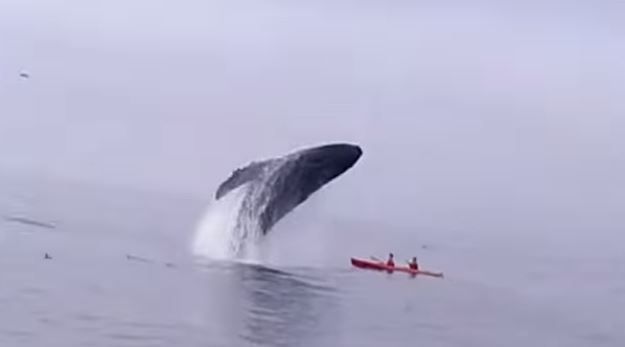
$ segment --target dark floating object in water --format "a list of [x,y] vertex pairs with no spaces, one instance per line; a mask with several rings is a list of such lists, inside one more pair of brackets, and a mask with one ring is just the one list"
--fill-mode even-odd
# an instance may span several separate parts
[[[127,261],[128,260],[146,263],[153,264],[157,263],[157,261],[142,257],[133,255],[131,254],[126,254]],[[163,265],[170,268],[176,267],[177,266],[173,263],[169,262],[165,262]]]
[[54,229],[56,227],[54,224],[46,222],[39,221],[25,217],[13,216],[6,216],[4,217],[5,221],[19,223],[34,226],[50,229]]
[[47,253],[45,253],[44,258],[45,259],[52,259],[52,257]]
[[139,261],[142,262],[151,263],[154,262],[146,258],[141,257],[128,254],[126,254],[126,258],[129,260]]
[[26,79],[30,78],[30,74],[28,72],[24,71],[23,71],[21,72],[20,72],[19,76],[22,78]]

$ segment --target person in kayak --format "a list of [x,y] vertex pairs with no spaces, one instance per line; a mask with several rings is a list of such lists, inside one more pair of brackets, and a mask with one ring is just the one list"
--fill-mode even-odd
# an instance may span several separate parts
[[411,261],[408,262],[409,268],[413,270],[419,270],[419,266],[417,262],[417,257],[413,257]]
[[394,261],[394,257],[393,253],[389,253],[389,257],[386,263],[386,265],[390,267],[394,267],[395,265]]

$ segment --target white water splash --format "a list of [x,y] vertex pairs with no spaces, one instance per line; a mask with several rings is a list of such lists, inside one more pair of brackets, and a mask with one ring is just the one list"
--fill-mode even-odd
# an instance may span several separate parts
[[207,209],[205,214],[198,224],[196,230],[195,238],[192,245],[194,254],[201,257],[213,259],[231,259],[237,254],[241,247],[241,238],[236,235],[239,213],[246,194],[247,186],[245,185],[232,191],[222,198],[213,202]]
[[255,262],[261,262],[262,252],[260,245],[262,233],[256,212],[267,204],[267,196],[262,196],[261,191],[257,185],[246,184],[233,190],[223,197],[213,202],[207,209],[203,217],[198,224],[193,245],[193,251],[196,256],[206,259],[219,260],[231,260]]

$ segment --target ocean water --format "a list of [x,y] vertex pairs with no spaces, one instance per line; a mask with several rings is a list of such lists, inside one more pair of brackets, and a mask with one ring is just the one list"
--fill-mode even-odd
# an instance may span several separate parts
[[[0,225],[0,346],[377,346],[381,344],[397,346],[531,346],[622,346],[625,342],[625,258],[617,252],[563,252],[536,244],[523,248],[519,243],[484,237],[472,239],[445,230],[388,229],[382,236],[378,227],[328,222],[321,231],[305,214],[320,215],[306,208],[299,209],[275,231],[276,237],[266,244],[268,255],[263,263],[200,260],[193,256],[189,244],[194,238],[193,224],[204,214],[205,202],[119,190],[56,185],[17,185],[13,181],[0,204],[4,217],[17,214],[51,224],[47,227],[4,219]],[[358,270],[350,267],[349,256],[384,256],[388,249],[380,249],[381,239],[391,237],[398,241],[392,250],[400,260],[418,253],[422,267],[446,273],[444,279]],[[306,247],[297,241],[311,244],[309,237],[315,237],[318,245]],[[43,259],[47,252],[53,259]]]

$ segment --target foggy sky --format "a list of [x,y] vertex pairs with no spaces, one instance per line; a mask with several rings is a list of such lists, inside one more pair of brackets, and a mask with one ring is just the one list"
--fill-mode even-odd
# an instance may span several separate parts
[[[385,219],[416,220],[423,225],[493,231],[507,230],[615,235],[625,224],[622,214],[625,170],[625,42],[624,5],[616,1],[550,2],[510,5],[427,2],[349,1],[272,2],[222,1],[41,1],[5,0],[0,2],[0,167],[5,174],[24,173],[117,184],[201,196],[209,195],[233,169],[255,159],[280,155],[304,146],[333,141],[347,141],[361,144],[365,153],[359,163],[326,192],[328,208]],[[23,70],[31,74],[29,79],[19,78]]]

